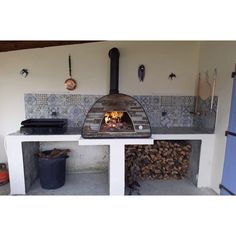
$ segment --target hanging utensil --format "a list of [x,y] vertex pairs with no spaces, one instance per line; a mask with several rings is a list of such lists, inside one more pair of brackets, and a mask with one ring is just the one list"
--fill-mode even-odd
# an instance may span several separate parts
[[211,96],[212,86],[211,88],[211,83],[209,81],[209,75],[207,70],[205,73],[205,79],[202,80],[200,84],[200,88],[199,95],[202,100],[206,100]]
[[212,111],[213,108],[213,105],[215,92],[216,80],[217,74],[217,70],[215,67],[213,77],[212,87],[211,96],[211,107],[210,105]]
[[201,78],[201,74],[200,72],[198,77],[197,84],[196,95],[195,108],[194,113],[195,115],[199,115],[200,114],[198,110],[199,108],[199,101],[200,95],[199,97],[200,92],[200,88]]
[[77,87],[77,83],[72,77],[71,62],[71,57],[69,54],[69,78],[65,81],[64,85],[65,83],[65,88],[68,90],[73,90]]

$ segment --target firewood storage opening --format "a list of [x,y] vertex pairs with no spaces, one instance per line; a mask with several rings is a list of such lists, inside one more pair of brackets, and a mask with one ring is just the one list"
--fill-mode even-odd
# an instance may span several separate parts
[[188,195],[188,187],[190,190],[190,187],[194,189],[197,187],[197,183],[199,167],[201,140],[155,140],[154,145],[125,145],[125,183],[126,195]]

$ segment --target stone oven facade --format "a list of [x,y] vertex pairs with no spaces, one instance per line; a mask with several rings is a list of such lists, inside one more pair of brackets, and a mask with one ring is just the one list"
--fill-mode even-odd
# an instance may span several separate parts
[[116,48],[114,48],[109,51],[109,56],[111,60],[110,81],[110,94],[103,97],[96,101],[88,113],[85,120],[82,130],[82,137],[85,138],[145,138],[151,136],[151,132],[150,125],[148,118],[142,106],[137,100],[130,96],[124,94],[120,94],[118,90],[119,62],[119,50]]
[[[150,124],[146,114],[139,102],[133,98],[127,95],[121,94],[111,94],[101,98],[96,102],[88,113],[83,126],[82,135],[85,138],[128,138],[132,137],[137,138],[142,137],[142,138],[151,136]],[[113,118],[112,115],[108,116],[113,112],[119,118]],[[119,117],[120,113],[123,117]]]

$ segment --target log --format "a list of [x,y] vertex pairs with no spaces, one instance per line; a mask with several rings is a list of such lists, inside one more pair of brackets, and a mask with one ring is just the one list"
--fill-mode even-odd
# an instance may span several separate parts
[[131,183],[134,181],[149,179],[181,179],[186,176],[189,164],[189,157],[191,150],[191,145],[188,144],[182,141],[157,141],[152,145],[126,145],[125,148],[126,182]]

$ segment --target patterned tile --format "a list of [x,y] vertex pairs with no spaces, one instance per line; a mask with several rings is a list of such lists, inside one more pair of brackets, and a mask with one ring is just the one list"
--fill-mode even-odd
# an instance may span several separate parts
[[50,106],[52,105],[48,106],[48,117],[54,117],[58,115],[59,113],[60,115],[60,107],[56,106]]
[[172,97],[170,96],[161,96],[161,106],[170,106],[172,101]]
[[146,105],[151,103],[151,96],[141,96],[141,104]]
[[161,127],[166,127],[170,128],[168,127],[173,127],[173,123],[174,119],[173,115],[169,113],[170,114],[168,114],[165,116],[161,116],[161,118],[160,123]]
[[[194,111],[195,97],[193,96],[143,96],[137,95],[133,97],[140,102],[146,112],[152,127],[187,127],[214,128],[215,122],[218,99],[219,98],[214,96],[213,111],[210,111],[210,98],[205,101],[201,100],[199,102],[199,110],[205,114],[195,118],[190,112]],[[25,107],[25,118],[67,118],[70,127],[81,127],[88,112],[94,103],[103,96],[97,95],[62,94],[36,94],[28,93],[24,95]],[[162,115],[164,111],[167,115]]]
[[209,112],[206,114],[204,126],[206,129],[214,129],[215,127],[215,125],[216,115],[214,111],[210,112]]
[[194,116],[193,119],[193,127],[198,128],[196,129],[201,129],[203,125],[202,122],[203,124],[202,120],[203,121],[201,117],[199,116]]
[[191,96],[184,96],[182,97],[183,101],[182,99],[182,105],[187,106],[193,106],[195,102],[195,97]]
[[215,96],[213,100],[213,108],[215,112],[217,109],[218,99],[219,98]]
[[24,98],[25,103],[31,106],[36,104],[37,102],[37,101],[36,97],[32,94],[26,94]]
[[182,96],[171,96],[171,104],[174,106],[179,106],[183,104],[184,97]]
[[181,113],[182,117],[190,117],[193,115],[190,113],[194,111],[194,107],[192,106],[181,106]]
[[54,94],[52,94],[48,96],[47,99],[47,104],[51,106],[58,104],[58,103],[60,99],[58,98],[60,97]]
[[160,97],[158,96],[152,96],[152,102],[154,106],[159,106],[160,104]]
[[47,103],[48,95],[49,94],[33,94],[37,101],[37,105],[45,105]]
[[182,119],[182,124],[180,124],[184,127],[191,127],[193,125],[193,121],[192,117],[186,117]]
[[148,116],[151,127],[158,127],[160,126],[161,114],[160,112],[158,113],[153,112],[146,115]]
[[183,107],[179,106],[172,106],[172,113],[174,117],[179,118],[181,117],[182,113],[182,109],[181,108]]

